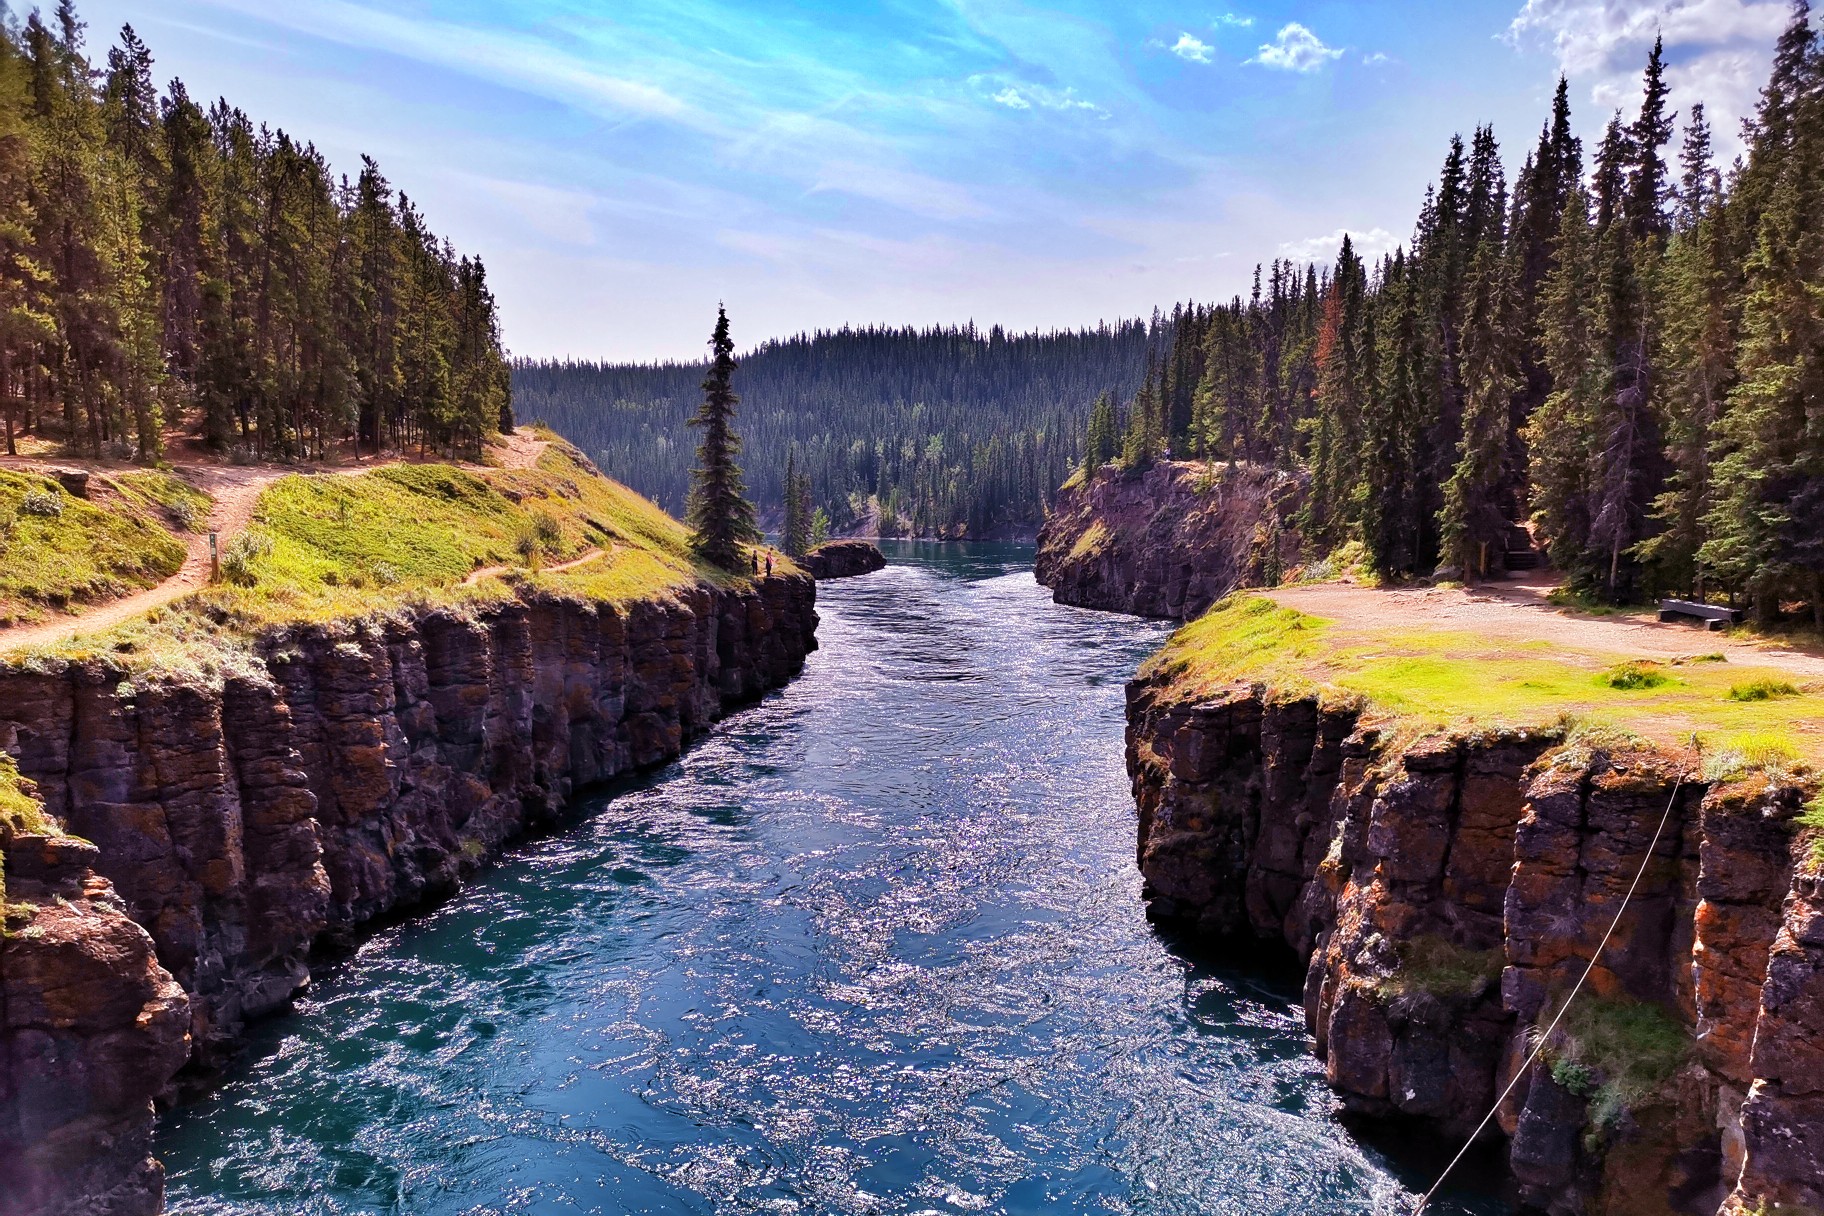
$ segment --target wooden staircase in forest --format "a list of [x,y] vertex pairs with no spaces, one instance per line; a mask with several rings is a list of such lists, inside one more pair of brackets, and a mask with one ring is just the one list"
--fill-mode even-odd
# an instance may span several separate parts
[[1545,556],[1536,546],[1530,527],[1516,522],[1509,528],[1503,560],[1504,568],[1509,571],[1525,571],[1537,569],[1545,565]]

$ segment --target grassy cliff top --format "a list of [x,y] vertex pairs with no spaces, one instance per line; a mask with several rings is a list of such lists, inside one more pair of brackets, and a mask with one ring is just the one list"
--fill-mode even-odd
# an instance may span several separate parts
[[[1285,695],[1310,694],[1358,702],[1368,714],[1401,730],[1464,732],[1484,729],[1585,727],[1620,733],[1667,745],[1683,745],[1695,732],[1711,764],[1782,768],[1824,768],[1824,682],[1796,677],[1775,666],[1751,666],[1710,653],[1657,662],[1619,651],[1577,649],[1549,641],[1520,642],[1473,633],[1417,627],[1410,619],[1390,619],[1375,628],[1349,627],[1282,606],[1263,596],[1236,595],[1176,632],[1142,673],[1164,680],[1179,695],[1192,700],[1238,682],[1263,683]],[[1694,649],[1703,647],[1703,635],[1693,635]]]
[[522,587],[602,602],[657,598],[697,585],[732,585],[741,577],[706,565],[691,554],[687,529],[643,497],[602,475],[570,445],[548,435],[549,442],[531,468],[486,468],[445,464],[395,464],[364,472],[299,473],[282,477],[261,490],[246,530],[223,546],[221,581],[116,628],[6,655],[8,663],[32,663],[106,655],[128,669],[197,667],[207,671],[233,664],[252,639],[278,626],[360,620],[408,607],[480,607],[514,597]]
[[53,478],[36,473],[0,469],[0,625],[40,620],[53,610],[112,598],[155,585],[179,570],[187,550],[173,530],[181,521],[199,519],[207,512],[209,498],[175,478],[155,470],[91,478],[90,499],[73,497]]

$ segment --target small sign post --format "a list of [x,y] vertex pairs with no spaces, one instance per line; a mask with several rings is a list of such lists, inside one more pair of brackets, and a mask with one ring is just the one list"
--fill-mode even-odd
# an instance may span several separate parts
[[209,533],[209,543],[211,567],[211,582],[220,582],[221,573],[218,546],[218,533],[212,529]]

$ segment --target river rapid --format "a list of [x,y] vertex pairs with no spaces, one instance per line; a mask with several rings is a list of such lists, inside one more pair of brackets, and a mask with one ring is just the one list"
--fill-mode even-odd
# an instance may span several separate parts
[[[170,1168],[170,1209],[182,1213],[1217,1213],[1251,1216],[1405,1211],[1442,1162],[1417,1131],[1365,1142],[1342,1123],[1308,1047],[1294,978],[1198,958],[1147,925],[1134,863],[1134,813],[1123,767],[1123,683],[1167,632],[1156,623],[1053,605],[1031,576],[1029,546],[885,545],[894,564],[874,575],[819,586],[820,648],[792,687],[730,720],[679,762],[632,785],[581,801],[566,829],[528,846],[428,915],[382,932],[319,974],[296,1014],[264,1023],[226,1085],[163,1118],[156,1150]],[[1431,1212],[1490,1216],[1510,1210],[1474,1174]]]

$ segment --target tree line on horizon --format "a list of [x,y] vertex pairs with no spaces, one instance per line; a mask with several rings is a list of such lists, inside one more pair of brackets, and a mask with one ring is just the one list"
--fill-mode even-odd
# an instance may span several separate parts
[[9,454],[23,432],[62,439],[72,451],[155,460],[168,425],[186,425],[212,448],[283,461],[324,457],[332,444],[354,437],[363,452],[410,447],[452,455],[478,455],[486,433],[512,428],[511,385],[494,302],[480,258],[458,255],[365,156],[356,180],[336,176],[315,146],[255,121],[223,100],[204,106],[175,79],[161,96],[153,82],[151,52],[128,25],[99,69],[84,54],[84,29],[71,0],[61,0],[52,17],[0,18],[0,417]]
[[[1019,333],[973,326],[842,328],[764,342],[740,358],[741,429],[752,494],[766,516],[779,519],[787,502],[787,467],[808,486],[805,520],[822,510],[833,533],[874,521],[884,535],[986,534],[1037,529],[1058,487],[1080,460],[1083,416],[1100,393],[1133,393],[1145,371],[1147,349],[1169,340],[1169,319],[1155,317],[1075,331]],[[675,513],[686,508],[694,449],[684,436],[684,422],[698,406],[705,363],[622,364],[521,360],[512,367],[519,416],[547,423],[593,456],[604,469]]]
[[1669,594],[1747,598],[1764,621],[1802,604],[1824,626],[1824,55],[1802,0],[1782,38],[1739,159],[1720,169],[1702,105],[1690,106],[1677,148],[1662,47],[1649,56],[1638,117],[1612,116],[1589,158],[1571,126],[1567,83],[1560,80],[1549,121],[1510,181],[1491,128],[1453,139],[1408,245],[1369,265],[1347,237],[1330,268],[1275,263],[1257,275],[1249,299],[1185,309],[1130,402],[1099,401],[1087,424],[1084,466],[1139,465],[1159,457],[1267,464],[1300,474],[1306,484],[1295,525],[1318,553],[1358,541],[1374,571],[1393,579],[1447,572],[1476,578],[1524,522],[1578,590],[1616,603]]

